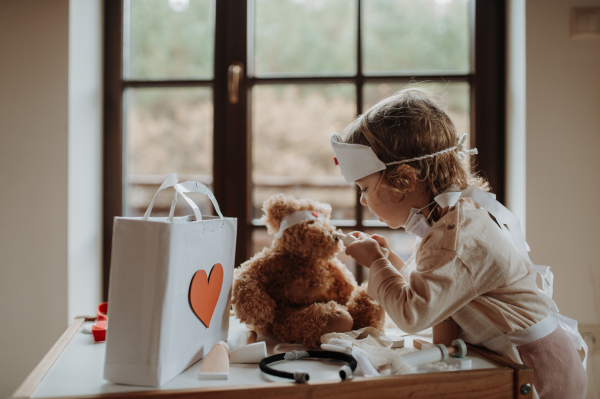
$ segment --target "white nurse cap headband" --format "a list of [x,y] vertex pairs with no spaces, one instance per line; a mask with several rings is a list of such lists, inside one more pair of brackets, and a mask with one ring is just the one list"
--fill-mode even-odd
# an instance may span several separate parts
[[385,170],[387,165],[401,164],[420,160],[433,157],[456,150],[458,156],[461,161],[465,159],[466,155],[477,154],[477,149],[466,150],[465,145],[467,134],[461,136],[457,136],[458,144],[452,147],[430,154],[414,158],[387,163],[383,163],[374,152],[371,147],[365,145],[344,143],[343,139],[339,134],[333,133],[330,139],[330,143],[334,151],[336,165],[339,165],[345,180],[350,183],[381,170]]
[[299,211],[293,212],[287,215],[282,219],[278,233],[275,236],[275,238],[280,238],[286,229],[295,225],[311,220],[324,220],[325,218],[322,213],[308,210]]

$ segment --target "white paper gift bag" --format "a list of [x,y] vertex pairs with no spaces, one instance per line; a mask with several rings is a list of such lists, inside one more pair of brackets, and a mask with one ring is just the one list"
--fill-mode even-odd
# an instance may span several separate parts
[[[170,174],[157,192],[172,186],[176,190],[169,218],[149,217],[155,200],[155,195],[144,217],[118,217],[114,219],[109,294],[109,307],[104,378],[111,382],[135,385],[158,386],[170,380],[207,354],[217,340],[226,341],[228,336],[231,290],[234,262],[237,219],[223,217],[214,196],[207,187],[197,182],[178,183],[177,174]],[[209,197],[220,217],[202,217],[199,208],[185,193],[200,192]],[[178,194],[193,207],[194,215],[183,217],[172,217]]]

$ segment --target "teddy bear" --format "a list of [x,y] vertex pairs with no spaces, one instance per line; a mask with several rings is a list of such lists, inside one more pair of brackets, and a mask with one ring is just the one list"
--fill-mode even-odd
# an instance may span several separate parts
[[334,332],[344,332],[369,326],[382,330],[385,317],[384,309],[366,293],[366,283],[358,287],[354,277],[347,268],[335,255],[344,247],[334,227],[329,223],[331,205],[309,199],[298,199],[289,195],[277,194],[264,201],[262,219],[268,230],[275,238],[270,247],[266,247],[234,271],[232,294],[232,304],[236,316],[254,331],[275,337],[282,342],[302,344],[306,348],[318,347],[322,335]]

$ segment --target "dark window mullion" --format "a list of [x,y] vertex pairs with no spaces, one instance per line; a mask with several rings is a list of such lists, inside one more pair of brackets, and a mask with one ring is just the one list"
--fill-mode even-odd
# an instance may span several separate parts
[[446,83],[447,82],[466,82],[470,83],[474,78],[474,74],[443,75],[444,74],[436,75],[402,75],[399,74],[395,75],[362,76],[365,83],[378,83],[401,82],[419,81],[438,82]]
[[296,84],[314,84],[337,83],[346,83],[350,81],[356,82],[360,79],[364,83],[392,82],[418,80],[437,82],[469,82],[474,78],[474,74],[461,74],[451,75],[447,74],[431,75],[398,74],[388,75],[365,76],[363,73],[350,76],[292,76],[270,77],[249,77],[249,84],[254,85],[266,85],[295,83]]
[[180,87],[210,87],[214,85],[214,80],[209,80],[125,80],[122,82],[123,88],[157,88]]
[[[362,63],[362,0],[357,0],[357,22],[356,53],[356,68],[356,107],[357,115],[363,114],[363,93],[364,79]],[[362,231],[364,230],[363,221],[363,210],[360,201],[361,194],[357,191],[355,209],[355,214],[356,230]],[[364,274],[363,267],[355,262],[355,278],[360,285],[364,279]]]
[[475,106],[472,143],[478,150],[478,154],[472,157],[477,168],[488,180],[499,201],[504,203],[505,187],[505,61],[505,35],[506,23],[505,14],[506,0],[475,0],[475,77],[472,88],[473,100]]
[[[248,80],[247,33],[247,0],[220,0],[216,2],[215,54],[214,85],[213,95],[214,103],[214,192],[223,213],[228,216],[237,218],[238,227],[235,265],[239,265],[249,258],[251,254],[251,158],[249,129],[250,123],[250,86]],[[228,68],[235,62],[241,62],[244,66],[239,88],[238,104],[230,104],[228,93]]]
[[[357,115],[361,115],[363,112],[363,97],[364,79],[362,63],[362,0],[357,0],[357,38],[356,45],[357,43],[356,52],[357,57],[356,64],[357,68],[356,89],[356,105]],[[357,197],[355,215],[356,225],[358,230],[363,230],[364,228],[363,224],[362,209],[360,202],[360,195],[357,191]]]
[[[470,0],[469,15],[469,65],[470,69],[469,92],[470,122],[469,143],[471,148],[476,148],[475,132],[476,120],[475,84],[476,80],[475,55],[475,6],[476,8],[475,0]],[[475,172],[474,162],[471,162],[471,171]]]
[[305,77],[293,76],[287,77],[259,77],[261,78],[253,77],[249,78],[249,84],[253,86],[256,85],[267,85],[288,84],[292,83],[295,84],[312,84],[345,83],[356,80],[356,76],[307,76]]
[[122,216],[124,207],[123,200],[124,164],[123,117],[123,88],[120,83],[123,75],[123,13],[124,7],[123,0],[105,1],[104,8],[104,91],[103,116],[103,245],[102,297],[105,302],[108,297],[108,284],[109,280],[113,223],[114,216]]

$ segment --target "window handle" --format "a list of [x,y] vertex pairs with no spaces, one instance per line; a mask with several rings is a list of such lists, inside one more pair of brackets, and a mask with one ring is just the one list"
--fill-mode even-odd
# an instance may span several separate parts
[[228,71],[228,88],[229,100],[230,104],[237,104],[239,99],[239,84],[242,77],[243,68],[243,64],[240,62],[235,62],[229,66]]

